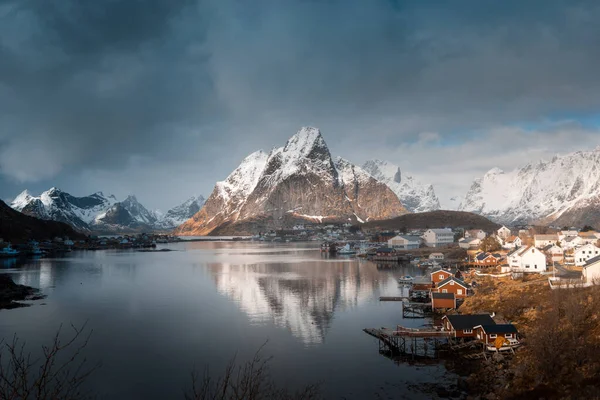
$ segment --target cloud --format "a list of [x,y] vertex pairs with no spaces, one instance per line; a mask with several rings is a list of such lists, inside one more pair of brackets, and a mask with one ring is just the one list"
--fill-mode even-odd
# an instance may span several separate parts
[[[165,176],[156,184],[164,187],[147,201],[163,208],[198,191],[208,194],[215,180],[223,179],[249,151],[280,145],[302,125],[320,126],[333,152],[358,161],[389,153],[404,169],[420,172],[424,157],[434,154],[442,160],[462,153],[460,161],[445,166],[451,185],[432,173],[431,180],[456,193],[467,188],[470,182],[458,181],[496,165],[506,165],[500,150],[486,158],[472,155],[490,142],[505,149],[505,136],[516,142],[520,127],[573,116],[590,117],[600,106],[600,81],[597,77],[600,6],[591,1],[497,2],[468,1],[457,3],[389,0],[258,0],[250,2],[231,0],[198,0],[100,1],[54,0],[29,2],[0,0],[0,195],[8,197],[19,181],[53,186],[57,181],[70,188],[151,193],[151,185],[140,182],[140,177]],[[541,129],[535,135],[527,131],[524,159],[564,149],[559,133]],[[547,146],[547,153],[535,150]]]

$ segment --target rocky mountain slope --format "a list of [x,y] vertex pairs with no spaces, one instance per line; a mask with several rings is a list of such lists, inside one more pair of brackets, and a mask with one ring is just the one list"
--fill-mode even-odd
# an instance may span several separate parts
[[10,241],[14,243],[23,243],[29,240],[34,239],[39,241],[56,237],[68,237],[72,239],[82,239],[86,237],[80,233],[75,231],[71,226],[61,222],[49,221],[40,219],[26,215],[11,208],[7,204],[0,200],[0,237],[6,241]]
[[182,235],[233,234],[252,233],[266,229],[284,227],[299,221],[325,222],[330,221],[363,221],[393,217],[407,212],[397,197],[389,188],[370,176],[363,170],[339,158],[335,163],[319,129],[304,127],[289,139],[284,147],[272,150],[269,154],[260,151],[250,154],[223,182],[218,182],[203,208],[191,219],[179,227],[174,233]]
[[402,174],[398,166],[386,161],[376,160],[371,160],[364,163],[363,169],[376,179],[385,184],[397,195],[404,206],[411,212],[423,212],[436,210],[440,209],[440,203],[432,185],[427,185],[410,176]]
[[505,172],[497,168],[492,169],[473,183],[458,210],[478,213],[502,224],[511,224],[532,223],[580,226],[600,223],[600,147],[592,151],[571,153],[563,156],[556,156],[549,161],[543,161],[532,163],[509,172]]
[[158,229],[171,230],[182,224],[200,211],[206,201],[204,197],[200,195],[201,196],[194,196],[190,198],[183,203],[171,209],[163,215],[157,215],[158,219],[154,225]]
[[172,229],[199,210],[199,199],[189,200],[185,203],[170,210],[163,216],[154,211],[148,210],[132,195],[120,202],[112,195],[104,195],[101,191],[85,197],[75,197],[56,188],[52,188],[36,197],[32,195],[26,190],[17,196],[11,204],[12,208],[23,213],[40,219],[57,221],[67,223],[79,231],[89,233],[128,233],[166,229]]

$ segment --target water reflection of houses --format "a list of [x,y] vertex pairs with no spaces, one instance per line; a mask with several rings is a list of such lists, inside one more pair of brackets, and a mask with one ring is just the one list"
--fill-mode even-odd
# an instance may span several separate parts
[[254,323],[262,323],[272,320],[277,326],[289,329],[293,334],[309,345],[323,342],[336,310],[348,307],[355,307],[371,298],[380,283],[380,277],[375,266],[371,264],[361,265],[345,262],[328,262],[326,266],[318,262],[257,264],[235,265],[223,263],[208,264],[212,270],[218,291],[232,298]]

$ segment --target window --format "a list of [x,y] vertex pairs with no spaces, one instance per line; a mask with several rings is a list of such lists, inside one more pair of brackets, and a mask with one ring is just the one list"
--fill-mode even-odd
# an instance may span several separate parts
[[505,334],[505,338],[508,338],[506,339],[511,338],[512,338],[513,335],[511,334]]
[[448,289],[442,289],[442,293],[448,293],[447,290]]
[[467,334],[471,334],[474,332],[470,329],[466,329],[462,331],[464,332],[462,333]]
[[491,334],[489,335],[491,339],[496,339],[497,337],[497,335],[495,334]]
[[440,277],[438,278],[443,280],[444,279],[444,275],[442,274],[441,274],[438,276]]
[[537,269],[537,264],[536,265],[535,263],[534,268]]
[[457,289],[457,293],[458,295],[462,295],[463,294],[463,290],[461,289]]
[[530,266],[531,265],[527,264],[526,263],[525,268],[530,268]]
[[451,281],[450,284],[452,287],[454,285],[454,281]]

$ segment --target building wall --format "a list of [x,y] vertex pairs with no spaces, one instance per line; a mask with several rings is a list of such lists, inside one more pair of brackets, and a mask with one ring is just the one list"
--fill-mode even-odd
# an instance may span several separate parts
[[600,249],[594,245],[589,244],[575,250],[574,256],[575,260],[575,266],[583,266],[589,259],[600,255]]
[[456,298],[466,298],[467,296],[467,289],[455,282],[451,281],[443,286],[432,289],[432,291],[436,291],[439,293],[454,293]]
[[437,285],[437,283],[438,283],[454,275],[446,271],[439,271],[434,274],[431,275],[432,282]]
[[435,309],[451,309],[456,308],[455,300],[449,299],[432,299],[432,308]]
[[600,262],[597,262],[585,268],[583,268],[582,273],[583,279],[585,283],[596,284],[600,284]]

